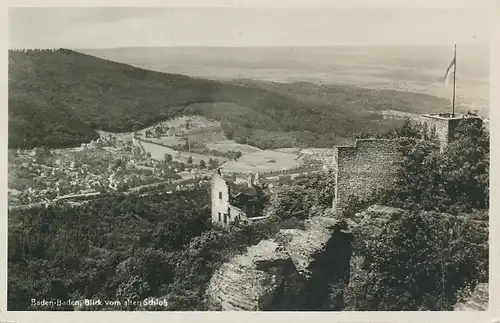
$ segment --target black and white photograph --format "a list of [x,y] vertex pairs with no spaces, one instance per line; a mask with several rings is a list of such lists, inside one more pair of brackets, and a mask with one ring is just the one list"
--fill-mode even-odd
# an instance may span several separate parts
[[331,311],[489,311],[490,111],[490,13],[487,7],[300,7],[9,7],[8,12],[8,165],[7,311]]

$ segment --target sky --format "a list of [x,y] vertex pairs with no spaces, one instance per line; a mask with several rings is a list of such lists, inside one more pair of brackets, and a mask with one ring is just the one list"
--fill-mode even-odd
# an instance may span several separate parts
[[488,8],[297,8],[134,8],[130,7],[112,8],[9,8],[9,48],[79,48],[152,47],[185,46],[210,46],[235,47],[281,46],[392,45],[450,45],[455,43],[462,45],[484,45],[488,43],[490,31]]

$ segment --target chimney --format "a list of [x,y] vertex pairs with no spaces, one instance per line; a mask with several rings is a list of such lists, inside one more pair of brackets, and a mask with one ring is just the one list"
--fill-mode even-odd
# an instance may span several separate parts
[[248,182],[248,188],[252,188],[252,175],[251,173],[248,177],[247,184]]

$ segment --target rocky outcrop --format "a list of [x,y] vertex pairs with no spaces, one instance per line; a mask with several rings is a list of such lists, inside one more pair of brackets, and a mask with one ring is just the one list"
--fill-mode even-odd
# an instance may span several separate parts
[[487,311],[489,302],[489,290],[488,283],[482,283],[477,285],[471,295],[463,302],[458,303],[454,308],[455,311]]
[[263,309],[269,304],[277,285],[282,284],[284,280],[289,279],[295,275],[291,257],[281,250],[279,245],[273,241],[265,240],[254,246],[249,247],[246,254],[238,256],[232,259],[227,263],[223,264],[219,270],[215,273],[211,280],[207,291],[209,302],[211,309],[234,310],[254,311]]
[[[329,310],[359,310],[366,303],[364,291],[364,287],[371,275],[370,270],[362,266],[365,261],[361,253],[352,251],[360,244],[370,243],[386,231],[390,223],[407,214],[407,210],[377,205],[373,205],[348,222],[349,231],[346,224],[332,218],[316,217],[306,221],[304,230],[290,229],[282,230],[271,240],[265,240],[251,247],[242,255],[233,258],[218,269],[209,284],[207,291],[208,309],[215,310],[257,311],[302,310],[314,311]],[[487,238],[488,222],[469,216],[456,216],[448,214],[432,212],[422,212],[423,217],[437,218],[436,224],[450,223],[468,242],[470,247],[478,246],[479,257],[484,257],[484,242]],[[465,305],[457,305],[457,309],[477,309],[487,305],[487,285],[480,284],[474,295]],[[361,233],[360,238],[354,241],[352,230],[356,235]],[[479,267],[487,267],[487,261]]]
[[[305,230],[291,229],[281,230],[273,240],[265,240],[249,248],[245,254],[235,257],[223,265],[219,269],[211,279],[207,292],[207,297],[210,310],[242,310],[246,311],[269,310],[294,310],[315,309],[326,309],[328,294],[328,289],[331,283],[337,283],[330,278],[338,276],[339,281],[346,281],[345,273],[348,273],[350,234],[338,226],[339,222],[331,218],[317,217],[306,221]],[[338,259],[331,255],[332,252],[340,255]],[[317,288],[322,288],[325,293],[319,293]],[[337,271],[340,275],[331,275]]]

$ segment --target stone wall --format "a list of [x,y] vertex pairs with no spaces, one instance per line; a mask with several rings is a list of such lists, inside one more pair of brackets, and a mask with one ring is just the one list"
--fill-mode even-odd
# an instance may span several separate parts
[[[338,212],[344,211],[348,201],[351,196],[362,199],[372,194],[376,190],[391,187],[398,171],[398,163],[402,158],[398,140],[390,139],[357,139],[355,146],[337,146],[334,151],[332,168],[335,176],[335,194],[332,207]],[[427,136],[433,136],[443,151],[453,139],[457,127],[463,123],[483,123],[482,119],[478,117],[465,115],[458,115],[451,117],[445,114],[439,115],[421,115],[421,122],[426,125]]]
[[457,303],[454,307],[454,311],[487,311],[489,306],[489,283],[481,283],[477,284],[473,291],[469,296],[469,297],[462,302]]
[[453,138],[456,130],[459,125],[463,123],[475,123],[482,124],[483,120],[479,117],[457,114],[453,117],[452,117],[447,114],[425,114],[421,116],[421,123],[426,125],[426,129],[428,137],[433,132],[436,138],[435,139],[440,146],[441,152],[445,149]]
[[345,208],[350,197],[354,196],[361,199],[368,197],[377,189],[383,188],[391,186],[396,177],[398,169],[397,164],[401,159],[402,155],[399,149],[399,141],[390,139],[357,139],[355,146],[336,147],[333,168],[335,179],[335,193],[333,203],[333,208],[338,212],[342,212]]

